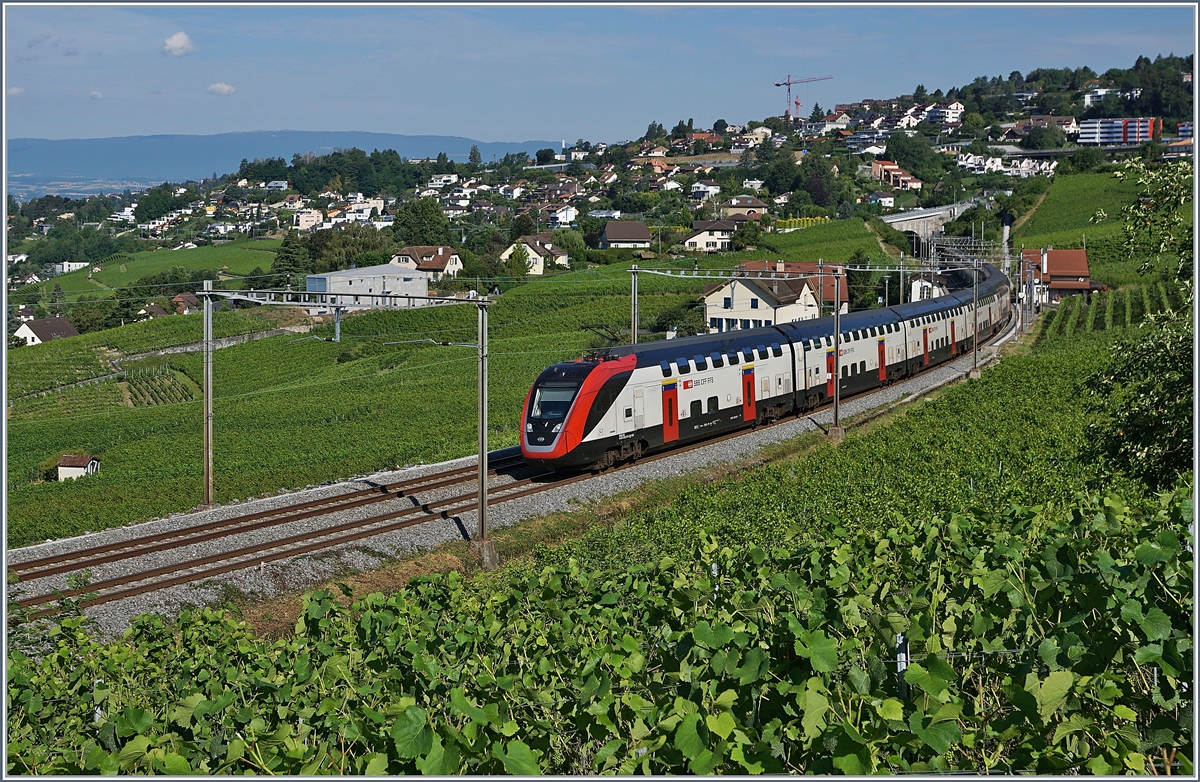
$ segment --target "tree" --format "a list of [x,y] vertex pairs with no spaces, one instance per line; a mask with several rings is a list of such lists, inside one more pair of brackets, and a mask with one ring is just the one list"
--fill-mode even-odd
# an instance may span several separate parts
[[664,126],[660,123],[652,121],[648,126],[646,133],[641,140],[648,141],[652,141],[666,136],[666,132]]
[[800,173],[792,154],[779,156],[769,167],[764,178],[764,183],[770,195],[780,195],[793,190]]
[[1053,126],[1031,128],[1020,144],[1022,148],[1032,150],[1055,149],[1063,146],[1066,140],[1065,133],[1057,127]]
[[545,148],[537,151],[535,154],[538,165],[546,165],[553,162],[556,154],[553,149]]
[[288,233],[276,254],[270,270],[277,278],[274,284],[279,285],[290,283],[297,286],[301,277],[313,272],[313,263],[307,247],[296,230],[288,231]]
[[921,104],[925,103],[928,97],[927,90],[923,84],[918,84],[913,94],[913,98],[916,103]]
[[713,125],[712,132],[723,135],[728,127],[728,123],[723,119],[718,119]]
[[819,103],[815,103],[809,117],[810,122],[816,122],[821,120],[824,118],[825,114],[824,110],[819,106]]
[[510,226],[509,237],[510,242],[516,242],[521,236],[532,235],[535,231],[535,223],[532,217],[527,213],[518,215],[513,221]]
[[[1096,419],[1088,428],[1094,456],[1106,467],[1131,474],[1154,489],[1167,488],[1179,476],[1192,468],[1192,358],[1194,331],[1191,313],[1193,298],[1193,226],[1181,216],[1193,201],[1193,166],[1189,160],[1150,168],[1141,159],[1132,159],[1116,175],[1117,179],[1133,178],[1139,187],[1138,200],[1122,209],[1125,256],[1147,258],[1140,270],[1144,275],[1158,272],[1163,256],[1176,259],[1173,275],[1182,289],[1182,307],[1149,317],[1146,323],[1112,348],[1110,365],[1086,381]],[[1093,219],[1100,222],[1108,217],[1100,210]]]
[[685,139],[690,131],[689,125],[682,120],[681,119],[672,130],[670,135],[673,140]]
[[736,231],[731,238],[731,248],[735,251],[741,251],[751,247],[756,247],[760,244],[762,237],[762,231],[757,221],[748,220],[742,228]]
[[1075,151],[1073,155],[1070,159],[1074,170],[1081,172],[1088,172],[1100,165],[1104,162],[1104,157],[1102,152],[1096,147],[1081,147]]
[[55,282],[51,295],[51,305],[48,310],[55,316],[62,316],[65,311],[65,294],[60,283]]
[[416,199],[399,206],[393,224],[393,232],[396,241],[403,246],[431,246],[448,245],[452,243],[452,237],[449,220],[436,199]]
[[524,244],[522,243],[517,245],[506,261],[506,269],[509,275],[513,277],[525,276],[529,271],[531,267],[529,254]]
[[469,154],[468,161],[471,166],[480,166],[482,162],[481,154],[477,145],[472,145]]
[[552,242],[555,247],[566,251],[571,259],[581,258],[586,251],[586,247],[583,235],[578,231],[568,228],[560,228],[554,230],[551,235]]

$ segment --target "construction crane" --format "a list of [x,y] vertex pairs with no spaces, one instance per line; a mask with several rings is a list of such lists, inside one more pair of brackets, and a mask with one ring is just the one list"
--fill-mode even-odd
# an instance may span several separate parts
[[[784,82],[775,82],[774,86],[787,86],[787,96],[785,107],[784,120],[792,119],[791,110],[793,103],[791,91],[792,85],[832,79],[832,75],[826,76],[797,79],[793,80],[789,74]],[[796,112],[794,119],[799,119],[799,110],[800,104],[798,96],[795,101]]]

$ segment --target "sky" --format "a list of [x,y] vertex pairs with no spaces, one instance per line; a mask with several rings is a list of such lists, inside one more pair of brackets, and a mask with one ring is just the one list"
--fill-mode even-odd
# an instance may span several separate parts
[[615,142],[640,137],[652,120],[671,128],[680,118],[708,128],[718,117],[735,124],[783,113],[785,77],[834,77],[793,88],[806,117],[815,102],[829,110],[835,103],[910,93],[920,83],[930,91],[966,84],[979,75],[996,76],[1043,67],[1131,67],[1138,56],[1194,53],[1194,13],[1192,7],[1009,6],[531,7],[17,6],[4,6],[5,111],[7,138],[86,138],[174,133],[201,134],[259,130],[336,130],[464,136],[487,142],[545,138]]

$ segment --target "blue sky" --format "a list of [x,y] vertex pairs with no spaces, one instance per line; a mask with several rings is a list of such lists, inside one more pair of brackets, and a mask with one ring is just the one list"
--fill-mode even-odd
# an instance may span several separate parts
[[1043,67],[1130,67],[1138,55],[1192,54],[1194,15],[1189,7],[691,7],[171,7],[8,7],[4,8],[7,137],[76,138],[173,133],[207,134],[251,130],[355,130],[409,134],[462,135],[489,142],[557,138],[615,141],[639,137],[652,119],[669,127],[682,117],[704,128],[720,117],[734,123],[782,113],[785,91],[771,84],[791,73],[794,77],[832,75],[834,79],[795,88],[806,115],[812,106],[906,93],[922,82],[929,90],[963,85],[979,75],[1001,75]]

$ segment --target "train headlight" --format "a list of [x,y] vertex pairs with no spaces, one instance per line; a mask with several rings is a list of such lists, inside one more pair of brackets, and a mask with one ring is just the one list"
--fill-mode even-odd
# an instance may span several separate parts
[[558,433],[561,431],[562,427],[562,423],[558,423],[553,427],[552,432],[553,433]]
[[527,422],[526,427],[526,431],[527,433],[531,433],[533,432],[533,428],[532,423]]

